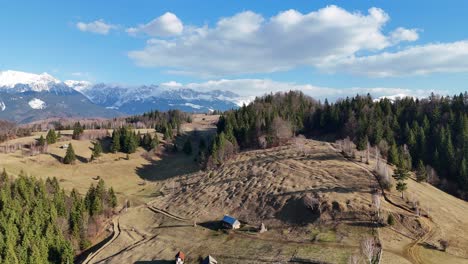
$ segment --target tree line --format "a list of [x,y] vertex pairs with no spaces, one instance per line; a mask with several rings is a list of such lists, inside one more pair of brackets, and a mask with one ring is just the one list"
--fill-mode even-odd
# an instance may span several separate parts
[[417,170],[420,179],[424,180],[425,174],[422,168],[429,166],[435,170],[441,179],[438,185],[451,192],[463,196],[468,190],[468,93],[443,97],[432,94],[426,99],[403,98],[392,101],[388,99],[375,100],[369,95],[346,98],[331,104],[326,100],[322,103],[302,94],[301,92],[292,91],[285,93],[270,94],[256,99],[251,103],[238,109],[225,112],[221,117],[217,126],[217,134],[211,144],[205,166],[217,166],[241,149],[262,148],[280,145],[295,134],[304,134],[310,137],[318,137],[329,140],[349,137],[357,146],[358,150],[365,150],[369,145],[377,146],[381,153],[391,163],[408,170]]
[[0,263],[73,263],[75,253],[90,246],[89,238],[95,235],[92,230],[98,228],[98,219],[102,218],[118,204],[112,187],[107,190],[102,179],[95,188],[92,184],[84,199],[74,188],[68,196],[64,190],[60,188],[58,180],[54,178],[49,178],[45,181],[26,176],[23,172],[15,179],[11,179],[4,169],[0,176]]

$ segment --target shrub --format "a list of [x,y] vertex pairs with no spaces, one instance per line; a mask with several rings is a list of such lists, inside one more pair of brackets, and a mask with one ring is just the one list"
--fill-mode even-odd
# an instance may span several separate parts
[[393,226],[395,223],[395,219],[393,215],[391,214],[389,214],[387,218],[387,224],[391,226]]

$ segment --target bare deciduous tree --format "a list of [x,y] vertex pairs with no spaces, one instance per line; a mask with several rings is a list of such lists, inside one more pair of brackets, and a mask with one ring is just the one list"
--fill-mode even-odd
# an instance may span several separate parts
[[374,193],[373,195],[372,193],[372,203],[374,207],[376,210],[378,218],[380,218],[380,212],[381,202],[380,195],[378,193]]
[[371,237],[367,237],[369,238],[364,239],[361,244],[361,249],[362,253],[366,259],[366,261],[370,264],[372,264],[372,260],[373,260],[376,249],[376,246],[375,239]]

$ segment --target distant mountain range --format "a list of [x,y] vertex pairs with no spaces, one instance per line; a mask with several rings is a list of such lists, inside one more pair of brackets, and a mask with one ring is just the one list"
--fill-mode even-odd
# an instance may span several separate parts
[[46,73],[40,74],[35,74],[16,71],[2,71],[0,75],[0,118],[17,122],[24,123],[54,117],[104,117],[104,118],[143,113],[150,110],[159,110],[178,109],[189,112],[204,112],[216,110],[224,110],[236,108],[246,100],[234,93],[218,90],[202,92],[187,88],[153,85],[131,86],[104,84],[93,84],[89,82],[68,80],[63,82]]

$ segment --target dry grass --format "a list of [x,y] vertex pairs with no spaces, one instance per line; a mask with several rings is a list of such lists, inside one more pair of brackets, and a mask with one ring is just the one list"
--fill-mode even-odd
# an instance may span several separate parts
[[[266,150],[249,151],[241,153],[216,170],[203,172],[198,171],[192,157],[181,153],[147,157],[146,151],[140,149],[126,160],[123,153],[107,153],[97,160],[90,163],[79,161],[74,166],[61,164],[56,157],[64,157],[65,150],[58,148],[63,142],[49,147],[50,154],[27,157],[22,157],[20,152],[0,155],[0,167],[5,167],[10,173],[17,174],[21,170],[38,177],[57,177],[66,189],[76,188],[83,194],[98,175],[117,191],[120,202],[129,198],[132,202],[132,207],[120,216],[121,235],[94,260],[103,263],[150,263],[170,263],[177,251],[182,250],[188,254],[192,262],[200,256],[213,255],[222,263],[257,263],[277,261],[286,262],[293,258],[323,261],[334,263],[346,263],[349,256],[359,252],[359,242],[373,233],[369,226],[371,207],[371,186],[376,184],[375,179],[365,169],[372,170],[373,164],[354,163],[346,159],[326,143],[310,140],[298,139],[290,145]],[[423,245],[416,245],[416,253],[423,263],[468,263],[468,204],[429,185],[408,180],[407,197],[419,201],[424,212],[428,212],[430,218],[423,221],[414,214],[382,201],[382,213],[385,217],[389,213],[396,215],[397,223],[392,227],[379,228],[384,247],[383,263],[411,263],[407,250],[414,240],[431,230]],[[203,227],[202,223],[220,219],[223,214],[231,214],[252,227],[265,223],[269,231],[263,234],[247,231],[225,232]],[[184,133],[212,133],[217,116],[196,115],[193,123],[182,126]],[[91,155],[91,142],[84,141],[72,141],[77,155],[83,160]],[[191,221],[178,221],[149,210],[146,206],[147,201],[154,206]],[[319,200],[323,209],[321,214],[312,214],[307,205],[308,198]],[[449,240],[450,245],[445,253],[428,247],[439,246],[439,239]],[[396,191],[392,191],[388,197],[396,203],[409,207]],[[34,138],[23,138],[16,141],[29,142]],[[193,222],[198,222],[198,226],[193,228]],[[179,146],[186,139],[178,140]]]
[[[116,243],[110,246],[97,258],[97,263],[137,263],[137,261],[170,261],[178,250],[183,250],[193,259],[199,256],[214,255],[221,263],[257,263],[277,261],[286,262],[294,258],[323,261],[333,263],[346,263],[349,256],[359,251],[359,242],[364,237],[371,236],[371,228],[366,226],[370,204],[370,193],[369,184],[374,180],[360,168],[348,162],[324,143],[308,140],[302,140],[300,149],[293,145],[266,150],[250,151],[242,153],[215,171],[199,172],[163,180],[165,195],[154,199],[151,204],[179,216],[193,219],[189,221],[178,221],[160,214],[156,214],[144,207],[132,208],[125,214],[120,217],[120,225],[125,230]],[[223,214],[230,214],[237,217],[251,226],[256,227],[262,222],[266,223],[269,231],[260,235],[249,231],[223,232],[208,228],[204,223],[220,219]],[[315,219],[301,218],[301,223],[296,222],[298,215],[307,214],[308,209],[300,202],[302,197],[310,195],[316,196],[329,206],[313,225]],[[140,243],[131,229],[147,235],[147,241]],[[339,204],[341,212],[331,210],[332,202]],[[351,214],[358,218],[353,220],[344,219]],[[198,227],[193,227],[194,220],[198,223]]]

